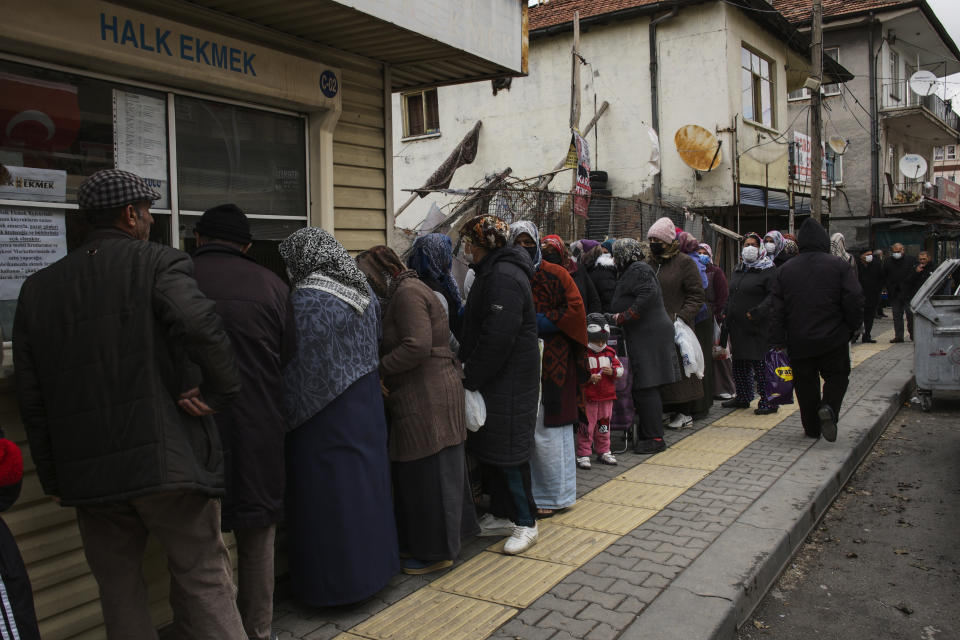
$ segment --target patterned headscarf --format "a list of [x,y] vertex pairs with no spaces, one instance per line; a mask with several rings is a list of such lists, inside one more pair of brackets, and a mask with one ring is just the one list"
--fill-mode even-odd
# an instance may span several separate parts
[[492,250],[506,246],[510,230],[509,226],[501,219],[492,215],[481,215],[468,220],[459,230],[460,236],[469,240],[472,244]]
[[623,271],[633,263],[644,259],[644,254],[640,242],[632,238],[619,238],[614,241],[611,252],[616,266],[618,270]]
[[706,250],[707,254],[710,258],[710,259],[712,263],[713,257],[712,249],[709,244],[705,243],[699,243],[698,248],[700,248]]
[[767,253],[763,245],[763,239],[756,232],[749,232],[744,237],[741,247],[748,237],[756,240],[758,244],[758,259],[752,263],[746,263],[741,260],[736,270],[741,271],[745,271],[749,269],[764,270],[775,266],[772,259]]
[[774,246],[775,244],[775,249],[771,258],[776,258],[783,250],[786,244],[786,240],[781,232],[777,230],[769,230],[765,236],[766,237],[770,237],[773,241]]
[[842,233],[837,232],[832,235],[830,240],[831,254],[842,258],[848,262],[852,261],[850,254],[846,251],[845,244],[845,239]]
[[[446,234],[432,233],[417,239],[414,244],[407,265],[416,271],[427,284],[438,287],[447,300],[451,317],[458,315],[463,307],[461,293],[456,281],[451,274],[452,256],[452,241]],[[451,302],[457,305],[452,307]]]
[[286,264],[291,283],[294,288],[309,288],[321,290],[342,300],[351,306],[361,316],[370,302],[370,293],[366,278],[343,246],[328,232],[317,227],[306,227],[295,232],[279,244],[279,252]]
[[794,239],[785,238],[784,243],[784,247],[780,254],[787,256],[795,256],[799,254],[799,247]]
[[542,255],[540,247],[540,240],[539,231],[536,225],[530,221],[523,220],[512,223],[509,227],[510,234],[509,241],[512,245],[520,235],[525,233],[531,236],[536,245],[536,250],[534,260],[534,269],[539,270],[542,260]]
[[399,282],[410,277],[417,277],[417,272],[407,268],[392,249],[384,245],[378,245],[360,253],[356,259],[357,265],[364,274],[371,287],[378,296],[382,303],[386,303],[392,296]]
[[551,248],[557,252],[560,257],[560,263],[571,275],[577,271],[577,264],[568,256],[565,244],[559,236],[551,234],[543,237],[541,244],[541,250],[547,248]]

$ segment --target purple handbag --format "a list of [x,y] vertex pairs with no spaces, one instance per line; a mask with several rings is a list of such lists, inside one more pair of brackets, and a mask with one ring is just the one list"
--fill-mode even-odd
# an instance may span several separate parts
[[784,350],[771,349],[766,352],[764,360],[766,395],[766,401],[774,405],[780,405],[793,404],[793,373],[790,361]]

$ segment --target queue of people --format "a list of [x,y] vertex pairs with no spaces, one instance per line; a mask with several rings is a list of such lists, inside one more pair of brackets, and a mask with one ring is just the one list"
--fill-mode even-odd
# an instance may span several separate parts
[[[526,220],[509,224],[493,215],[475,216],[455,231],[473,278],[463,291],[452,273],[455,242],[440,233],[417,238],[405,261],[387,246],[375,246],[353,258],[330,233],[315,227],[299,229],[279,245],[287,283],[248,257],[253,237],[244,211],[229,203],[207,210],[196,225],[194,257],[147,241],[157,192],[135,174],[107,169],[86,179],[79,190],[80,214],[91,230],[82,246],[29,278],[21,291],[14,331],[20,409],[43,490],[65,506],[76,507],[84,549],[98,584],[109,638],[155,638],[140,566],[148,533],[157,536],[168,555],[174,624],[184,636],[271,639],[276,525],[284,522],[292,591],[304,603],[321,608],[359,602],[381,590],[398,571],[418,576],[454,565],[464,539],[476,535],[505,537],[503,553],[521,554],[539,541],[538,522],[574,505],[578,469],[617,464],[610,437],[615,402],[628,401],[636,426],[635,453],[650,454],[665,450],[664,429],[686,429],[719,398],[727,408],[747,408],[758,394],[758,415],[778,410],[768,401],[763,358],[773,348],[790,353],[805,434],[832,442],[850,368],[847,344],[862,330],[867,343],[882,285],[888,287],[897,317],[907,293],[932,270],[928,256],[913,262],[894,244],[891,263],[881,266],[870,251],[847,253],[843,240],[809,219],[794,238],[775,230],[745,235],[731,280],[713,260],[713,249],[663,217],[650,226],[646,238],[581,239],[570,246]],[[702,376],[687,373],[674,338],[684,325],[694,334],[706,361]],[[486,416],[478,430],[469,432],[465,393],[482,397]],[[221,531],[232,531],[238,543],[238,578],[236,586]]]

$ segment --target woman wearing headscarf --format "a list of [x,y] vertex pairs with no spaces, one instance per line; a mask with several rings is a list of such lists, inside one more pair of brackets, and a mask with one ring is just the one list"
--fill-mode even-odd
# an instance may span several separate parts
[[576,461],[574,424],[578,419],[578,364],[582,360],[587,342],[586,316],[582,299],[572,278],[564,267],[542,260],[538,229],[531,221],[517,221],[510,226],[510,242],[529,251],[535,270],[530,280],[537,317],[539,337],[544,341],[541,378],[542,401],[538,413],[533,456],[531,463],[533,495],[540,517],[548,517],[556,510],[570,507],[576,501]]
[[781,254],[786,244],[786,240],[779,230],[769,230],[763,238],[763,246],[767,254],[773,261],[775,266],[779,266],[790,257]]
[[[602,312],[607,313],[611,311],[610,307],[617,284],[617,269],[615,265],[613,255],[609,252],[605,251],[603,245],[593,241],[583,240],[585,250],[578,264],[587,272],[597,291],[599,297]],[[594,242],[587,250],[586,242]]]
[[296,231],[278,246],[286,265],[293,291],[291,295],[297,334],[297,350],[284,371],[286,418],[290,431],[286,438],[286,505],[287,533],[292,589],[300,600],[312,606],[333,606],[358,602],[378,592],[399,569],[396,528],[392,508],[386,424],[378,374],[379,305],[364,276],[346,250],[328,232],[313,226]]
[[533,272],[532,260],[524,249],[507,245],[509,226],[496,216],[482,215],[468,220],[458,232],[476,275],[465,305],[460,356],[464,369],[464,385],[466,389],[480,392],[486,405],[487,420],[479,430],[468,435],[466,451],[479,461],[490,498],[490,510],[480,521],[481,535],[510,535],[503,548],[506,554],[521,553],[537,542],[536,506],[532,496],[530,467],[539,391],[539,351],[536,316],[530,283]]
[[705,302],[710,279],[707,273],[707,264],[701,260],[699,251],[700,247],[697,239],[686,231],[677,233],[677,241],[680,247],[680,252],[690,257],[694,262],[698,269],[703,287],[705,303],[701,307],[695,318],[694,332],[697,337],[704,359],[704,374],[702,379],[703,393],[702,397],[692,403],[691,410],[692,415],[700,415],[706,413],[712,407],[715,390],[715,379],[714,370],[710,363],[712,359],[712,348],[715,340],[712,308]]
[[755,233],[749,233],[744,237],[741,254],[742,259],[735,269],[731,281],[729,298],[726,306],[724,327],[721,336],[721,343],[728,334],[733,358],[732,365],[737,397],[722,403],[723,408],[749,408],[756,389],[760,397],[756,414],[763,415],[777,412],[778,407],[767,402],[764,358],[769,346],[769,325],[772,300],[771,296],[776,270],[772,259],[767,254],[760,236]]
[[830,239],[830,246],[831,254],[841,258],[851,266],[856,271],[857,266],[855,258],[846,251],[845,243],[845,239],[842,233],[837,232],[832,235]]
[[451,333],[458,340],[462,323],[463,303],[460,290],[451,272],[453,256],[451,239],[445,234],[433,233],[418,238],[414,243],[406,266],[416,271],[421,281],[434,291],[443,302],[448,318]]
[[775,266],[781,266],[781,265],[799,254],[799,248],[797,244],[795,236],[789,234],[782,234],[784,239],[784,247],[777,256],[780,260],[779,264],[775,262]]
[[357,256],[358,265],[379,298],[390,301],[383,304],[380,371],[389,419],[388,452],[393,465],[393,492],[398,535],[404,573],[416,575],[430,573],[451,566],[459,553],[462,537],[479,533],[465,462],[464,443],[466,439],[464,396],[461,381],[461,369],[448,345],[450,332],[444,306],[431,289],[418,278],[416,271],[406,268],[393,250],[381,244]]
[[[706,267],[706,273],[708,280],[708,285],[705,292],[707,304],[712,311],[712,317],[716,325],[715,329],[723,324],[723,316],[729,293],[727,280],[723,271],[712,261],[712,248],[707,243],[700,243],[698,247],[699,259]],[[735,393],[735,387],[732,375],[732,364],[730,358],[713,359],[714,379],[714,397],[723,400],[731,399]],[[703,355],[709,364],[710,358],[707,351]]]
[[646,263],[639,242],[629,238],[617,239],[613,247],[613,256],[620,274],[611,306],[613,323],[623,328],[630,363],[638,363],[632,367],[633,384],[632,395],[638,422],[638,440],[633,450],[637,453],[654,453],[666,449],[663,438],[662,403],[659,388],[680,380],[681,372],[674,344],[674,327],[663,305],[660,284],[650,265]]
[[[661,217],[649,229],[650,254],[646,259],[658,278],[666,312],[671,321],[679,318],[691,328],[695,328],[697,316],[704,304],[705,294],[699,271],[693,259],[681,252],[674,223],[668,217]],[[695,374],[660,388],[665,411],[672,412],[668,426],[678,429],[693,425],[694,401],[701,399],[704,395],[702,382]]]
[[541,244],[542,259],[552,264],[562,266],[572,277],[580,294],[588,314],[601,312],[601,302],[595,286],[586,269],[581,268],[579,264],[571,259],[561,238],[556,235],[548,235],[543,237]]

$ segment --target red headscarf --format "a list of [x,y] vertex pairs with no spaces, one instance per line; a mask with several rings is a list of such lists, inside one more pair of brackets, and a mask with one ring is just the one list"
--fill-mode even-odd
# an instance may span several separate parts
[[567,252],[566,246],[562,239],[557,235],[546,235],[541,240],[541,249],[551,248],[559,254],[561,262],[559,263],[571,274],[576,273],[577,269],[577,263],[572,260]]

